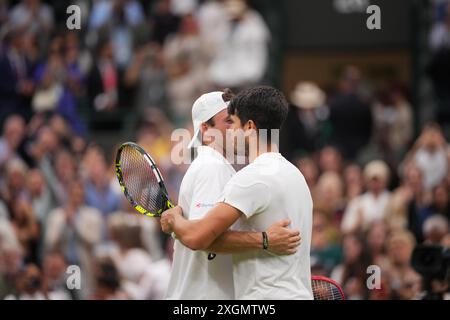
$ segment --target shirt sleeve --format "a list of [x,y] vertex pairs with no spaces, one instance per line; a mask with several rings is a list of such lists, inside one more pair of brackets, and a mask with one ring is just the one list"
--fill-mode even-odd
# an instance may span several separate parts
[[265,210],[269,205],[271,197],[268,186],[261,182],[254,182],[246,183],[240,179],[232,179],[225,187],[223,195],[219,201],[229,204],[240,211],[248,218]]

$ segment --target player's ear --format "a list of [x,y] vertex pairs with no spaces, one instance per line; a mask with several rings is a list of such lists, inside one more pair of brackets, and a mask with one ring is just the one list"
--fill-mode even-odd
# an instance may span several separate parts
[[204,122],[200,125],[200,129],[201,133],[203,133],[207,131],[208,129],[208,125]]
[[257,128],[256,125],[253,120],[248,120],[246,124],[246,128],[244,129],[251,130],[255,130],[256,132]]

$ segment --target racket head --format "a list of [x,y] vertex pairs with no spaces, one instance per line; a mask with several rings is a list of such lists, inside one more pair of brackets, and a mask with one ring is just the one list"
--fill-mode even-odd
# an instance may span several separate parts
[[312,276],[311,281],[313,294],[314,296],[314,300],[345,300],[345,296],[343,291],[340,285],[335,281],[329,278],[322,276]]
[[116,173],[118,181],[125,196],[135,209],[135,210],[144,215],[152,217],[159,217],[164,211],[173,206],[169,199],[167,191],[161,174],[154,161],[148,153],[141,147],[135,143],[131,142],[126,142],[121,145],[117,151],[115,162]]

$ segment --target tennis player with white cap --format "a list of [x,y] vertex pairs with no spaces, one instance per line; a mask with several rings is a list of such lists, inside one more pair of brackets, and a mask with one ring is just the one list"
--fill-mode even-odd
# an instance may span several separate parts
[[[224,92],[218,91],[204,94],[195,101],[192,110],[192,114],[194,129],[194,136],[188,148],[197,147],[198,156],[194,160],[188,169],[181,183],[178,204],[182,209],[186,219],[194,220],[203,218],[207,211],[213,207],[220,197],[226,184],[236,173],[233,167],[224,157],[225,149],[226,130],[230,128],[230,120],[227,110],[227,106],[233,95],[227,88]],[[167,294],[167,299],[234,299],[233,271],[231,253],[253,250],[263,250],[263,237],[261,232],[239,232],[227,231],[219,237],[204,251],[193,251],[175,239],[173,262],[171,276]],[[282,220],[272,225],[267,231],[269,242],[269,251],[280,254],[294,254],[300,242],[299,231],[287,228],[290,220]]]
[[[163,231],[167,233],[174,232],[178,240],[190,248],[200,250],[211,247],[228,229],[244,232],[261,230],[266,250],[239,252],[232,253],[235,299],[254,299],[258,300],[275,299],[289,300],[294,299],[313,299],[311,282],[310,249],[312,226],[312,212],[313,204],[309,189],[301,172],[278,152],[277,138],[276,134],[287,116],[288,104],[283,94],[275,88],[264,86],[259,86],[243,90],[231,100],[228,110],[232,123],[230,127],[238,139],[232,141],[244,140],[244,143],[234,143],[235,154],[243,154],[249,157],[250,164],[235,174],[226,184],[223,194],[214,207],[209,209],[202,218],[194,221],[186,219],[183,215],[184,209],[177,206],[163,213],[160,221]],[[300,230],[302,237],[302,244],[294,255],[281,255],[272,253],[267,242],[267,235],[264,230],[280,219],[291,219],[293,227]],[[260,138],[266,132],[266,138]]]

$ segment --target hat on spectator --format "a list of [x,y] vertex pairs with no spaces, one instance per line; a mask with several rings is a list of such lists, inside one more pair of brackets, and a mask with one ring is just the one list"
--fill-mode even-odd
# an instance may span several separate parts
[[375,160],[370,162],[365,166],[364,171],[364,177],[368,179],[379,178],[381,178],[387,180],[389,177],[389,169],[385,162],[380,160]]
[[326,97],[324,92],[313,82],[301,82],[296,85],[294,90],[291,94],[291,102],[296,106],[302,109],[312,109],[323,106],[325,102]]
[[214,92],[206,93],[199,97],[194,103],[192,109],[192,117],[194,129],[194,136],[190,143],[189,142],[188,148],[196,147],[201,145],[200,128],[201,124],[211,119],[215,115],[228,107],[228,102],[225,102],[222,96],[224,93],[220,91],[216,91]]
[[448,228],[449,228],[447,219],[443,216],[439,214],[435,214],[426,219],[423,225],[423,232],[424,234],[428,234],[433,232],[438,233],[442,233],[440,234],[444,235],[448,232]]

